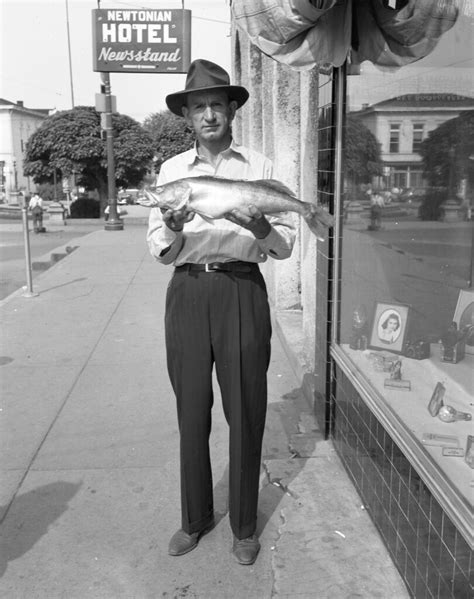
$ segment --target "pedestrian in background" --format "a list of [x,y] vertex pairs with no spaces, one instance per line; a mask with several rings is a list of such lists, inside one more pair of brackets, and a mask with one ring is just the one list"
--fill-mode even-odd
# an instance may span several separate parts
[[379,192],[372,192],[370,199],[370,216],[371,222],[369,228],[371,230],[378,230],[381,228],[383,207],[385,205],[383,197]]
[[[168,373],[176,396],[180,439],[181,498],[181,527],[169,541],[169,555],[180,556],[195,548],[201,536],[214,526],[212,476],[209,449],[213,398],[212,371],[215,366],[222,397],[224,413],[229,427],[229,519],[234,536],[233,553],[240,564],[247,565],[255,562],[260,546],[256,533],[258,493],[262,443],[267,407],[267,373],[270,357],[271,322],[266,287],[258,265],[269,258],[284,259],[290,257],[295,237],[295,228],[291,215],[280,214],[267,218],[251,205],[248,215],[236,210],[225,218],[209,222],[192,212],[151,209],[147,239],[151,253],[158,261],[175,266],[166,297],[165,327]],[[166,96],[167,107],[175,114],[183,117],[196,134],[195,148],[169,159],[162,166],[156,184],[161,185],[181,178],[204,175],[249,180],[272,178],[272,164],[266,157],[236,143],[232,137],[231,124],[236,112],[249,98],[245,87],[231,85],[228,73],[218,65],[205,60],[196,60],[190,65],[184,90]]]
[[33,222],[34,232],[38,233],[43,231],[43,201],[38,192],[34,192],[28,207],[32,214],[33,218]]

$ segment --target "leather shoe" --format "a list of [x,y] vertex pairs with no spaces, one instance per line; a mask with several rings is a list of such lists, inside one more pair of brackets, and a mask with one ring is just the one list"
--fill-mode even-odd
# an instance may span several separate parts
[[255,534],[245,539],[238,539],[234,536],[233,551],[234,556],[240,565],[250,565],[254,563],[260,549],[260,544],[256,535]]
[[189,534],[181,529],[174,534],[170,540],[168,550],[169,555],[174,556],[181,556],[191,551],[197,546],[201,536],[202,536],[211,530],[215,526],[213,521],[209,526],[200,531]]

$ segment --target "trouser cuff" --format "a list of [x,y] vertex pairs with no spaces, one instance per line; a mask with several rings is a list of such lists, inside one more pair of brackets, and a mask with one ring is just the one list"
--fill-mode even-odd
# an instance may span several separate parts
[[182,525],[182,529],[188,534],[192,534],[204,530],[214,522],[214,515],[211,511],[207,516],[197,521],[191,523],[183,522]]

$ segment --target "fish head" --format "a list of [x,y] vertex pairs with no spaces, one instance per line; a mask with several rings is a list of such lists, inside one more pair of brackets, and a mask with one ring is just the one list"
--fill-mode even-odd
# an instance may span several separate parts
[[186,206],[190,198],[191,190],[190,185],[181,180],[161,185],[151,189],[144,189],[143,192],[144,197],[137,200],[140,204],[147,207],[159,207],[162,211],[169,210],[176,211]]
[[153,193],[158,200],[158,204],[161,209],[174,211],[182,209],[188,204],[191,193],[191,188],[189,184],[181,179],[173,182],[156,187]]

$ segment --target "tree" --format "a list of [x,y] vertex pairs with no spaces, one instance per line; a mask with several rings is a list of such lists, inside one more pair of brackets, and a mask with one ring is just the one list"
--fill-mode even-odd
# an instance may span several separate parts
[[376,138],[368,128],[354,115],[348,114],[346,120],[344,152],[344,161],[347,177],[352,183],[354,187],[361,183],[369,183],[373,177],[382,174],[382,168],[380,154],[380,148]]
[[462,179],[467,179],[470,190],[474,183],[474,111],[466,111],[456,118],[446,121],[428,134],[427,138],[422,142],[420,149],[423,164],[424,174],[432,187],[446,187],[453,186]]
[[185,120],[166,110],[154,114],[148,117],[144,121],[143,126],[153,140],[155,152],[154,166],[157,173],[164,161],[177,154],[192,148],[194,141],[194,135],[192,129],[188,127]]
[[[26,176],[31,176],[36,183],[53,182],[55,169],[58,179],[75,174],[77,184],[89,190],[97,190],[102,204],[107,202],[107,166],[106,143],[101,136],[100,114],[92,107],[80,106],[68,111],[61,111],[47,118],[42,124],[29,138],[26,148],[24,172]],[[116,186],[137,187],[149,169],[153,156],[153,142],[141,125],[128,116],[115,113],[111,116],[114,135],[114,153]]]

